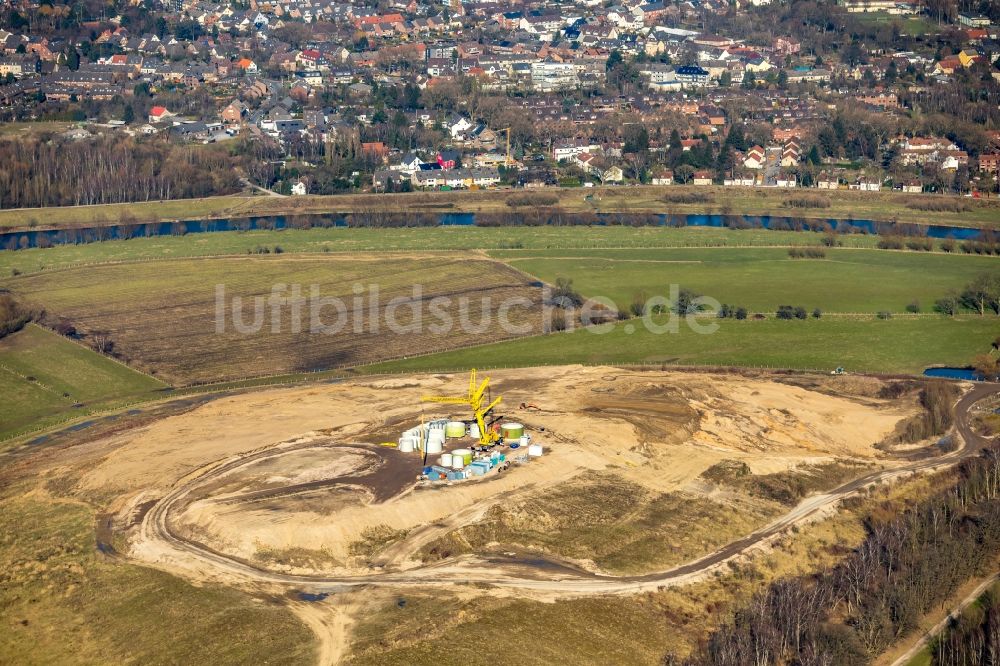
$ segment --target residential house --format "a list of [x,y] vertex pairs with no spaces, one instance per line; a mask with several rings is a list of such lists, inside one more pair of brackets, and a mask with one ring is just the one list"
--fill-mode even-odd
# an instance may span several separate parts
[[696,65],[686,65],[679,67],[675,70],[677,78],[686,86],[698,87],[707,85],[709,79],[709,75],[708,71],[701,67]]
[[817,178],[816,182],[816,186],[818,189],[831,190],[835,190],[839,188],[839,181],[836,177],[831,175],[826,172],[821,172]]
[[669,185],[673,184],[673,170],[661,168],[654,171],[651,180],[651,185]]
[[571,159],[582,153],[597,149],[598,147],[590,142],[582,139],[572,139],[570,140],[557,141],[553,143],[552,153],[552,157],[556,162]]
[[711,185],[713,180],[713,175],[711,171],[707,170],[700,170],[694,172],[693,181],[693,185]]
[[444,123],[444,128],[450,133],[452,138],[457,140],[461,138],[464,133],[474,127],[473,123],[468,119],[456,113],[452,113]]
[[154,123],[161,122],[175,115],[163,106],[153,106],[150,110],[148,116],[148,123]]
[[373,176],[373,188],[377,191],[383,192],[390,191],[400,191],[404,189],[404,183],[412,183],[412,177],[415,172],[403,171],[392,168],[376,170]]
[[443,150],[437,154],[437,163],[443,170],[455,169],[461,159],[461,155],[458,151],[450,150]]
[[981,154],[979,158],[979,169],[982,171],[995,174],[1000,174],[1000,153],[992,153],[988,154]]
[[879,181],[860,176],[854,183],[849,184],[849,189],[863,191],[872,191],[877,192],[881,190],[881,184]]
[[794,141],[788,141],[783,148],[780,161],[780,165],[783,167],[790,168],[796,166],[800,160],[800,150],[798,144]]
[[234,100],[221,111],[221,120],[228,126],[236,126],[242,124],[247,112],[247,108],[245,104],[239,100]]
[[400,159],[399,163],[390,167],[393,170],[399,171],[411,174],[419,170],[423,162],[417,155],[411,152],[408,152]]
[[243,57],[236,64],[237,69],[247,74],[254,74],[258,72],[258,66],[251,59]]
[[362,142],[361,147],[362,153],[370,157],[376,158],[385,162],[389,154],[389,147],[382,142]]
[[744,166],[749,169],[758,170],[762,169],[765,164],[765,151],[761,146],[755,145],[747,151],[744,161]]

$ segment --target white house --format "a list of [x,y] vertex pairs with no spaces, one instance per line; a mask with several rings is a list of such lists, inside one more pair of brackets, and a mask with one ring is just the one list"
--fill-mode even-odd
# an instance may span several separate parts
[[307,194],[307,188],[306,184],[302,181],[298,181],[291,186],[291,194],[294,196],[303,196]]
[[763,168],[765,161],[765,153],[763,148],[759,146],[754,146],[748,151],[744,161],[744,167],[751,169],[758,170]]
[[453,139],[458,139],[466,132],[474,127],[473,123],[468,119],[457,114],[452,114],[445,122],[444,126],[449,132]]

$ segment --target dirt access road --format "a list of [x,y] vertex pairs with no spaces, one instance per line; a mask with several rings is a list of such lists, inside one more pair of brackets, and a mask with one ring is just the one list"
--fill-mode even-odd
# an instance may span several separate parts
[[1000,574],[994,574],[982,582],[960,602],[950,610],[948,614],[926,632],[905,652],[893,662],[891,666],[905,666],[919,654],[927,644],[940,635],[953,620],[957,619],[964,610],[982,596],[986,590],[1000,579]]
[[[154,554],[162,566],[173,572],[184,572],[200,578],[215,577],[223,580],[275,586],[318,593],[334,593],[361,586],[448,586],[474,583],[567,596],[632,594],[697,580],[733,560],[765,546],[792,527],[828,514],[843,500],[879,483],[903,476],[948,467],[976,453],[990,442],[974,432],[970,422],[970,410],[975,403],[987,396],[1000,392],[1000,384],[978,384],[963,395],[956,405],[956,429],[962,440],[962,447],[945,455],[907,462],[891,469],[871,473],[823,494],[808,497],[786,514],[753,533],[695,561],[663,571],[639,576],[604,576],[543,560],[522,561],[517,559],[462,557],[447,562],[404,571],[352,576],[311,576],[286,574],[266,570],[223,554],[181,536],[171,528],[171,509],[183,504],[188,494],[197,484],[183,482],[153,505],[144,517],[140,529],[146,555]],[[230,461],[200,471],[197,480],[200,484],[229,471],[242,461]]]

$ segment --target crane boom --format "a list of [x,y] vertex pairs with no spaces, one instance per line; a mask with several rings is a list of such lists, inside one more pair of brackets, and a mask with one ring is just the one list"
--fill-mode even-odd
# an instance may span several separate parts
[[468,396],[422,396],[421,401],[443,404],[464,404],[470,407],[479,430],[479,441],[482,446],[490,446],[496,443],[499,438],[498,434],[489,430],[489,425],[486,420],[495,407],[501,403],[502,396],[489,401],[489,392],[490,378],[486,377],[478,386],[476,369],[472,369],[470,373]]

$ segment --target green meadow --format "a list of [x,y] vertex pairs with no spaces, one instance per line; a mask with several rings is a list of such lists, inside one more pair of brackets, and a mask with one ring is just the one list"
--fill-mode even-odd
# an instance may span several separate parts
[[954,289],[959,291],[981,272],[1000,269],[1000,260],[993,257],[896,251],[827,249],[825,259],[792,259],[785,248],[711,248],[697,249],[496,251],[489,253],[551,284],[559,277],[572,278],[574,287],[584,296],[599,296],[611,299],[623,310],[639,295],[668,295],[669,285],[679,285],[723,302],[746,307],[753,312],[772,312],[781,304],[846,313],[904,312],[907,305],[916,300],[924,312],[931,312],[935,301]]

